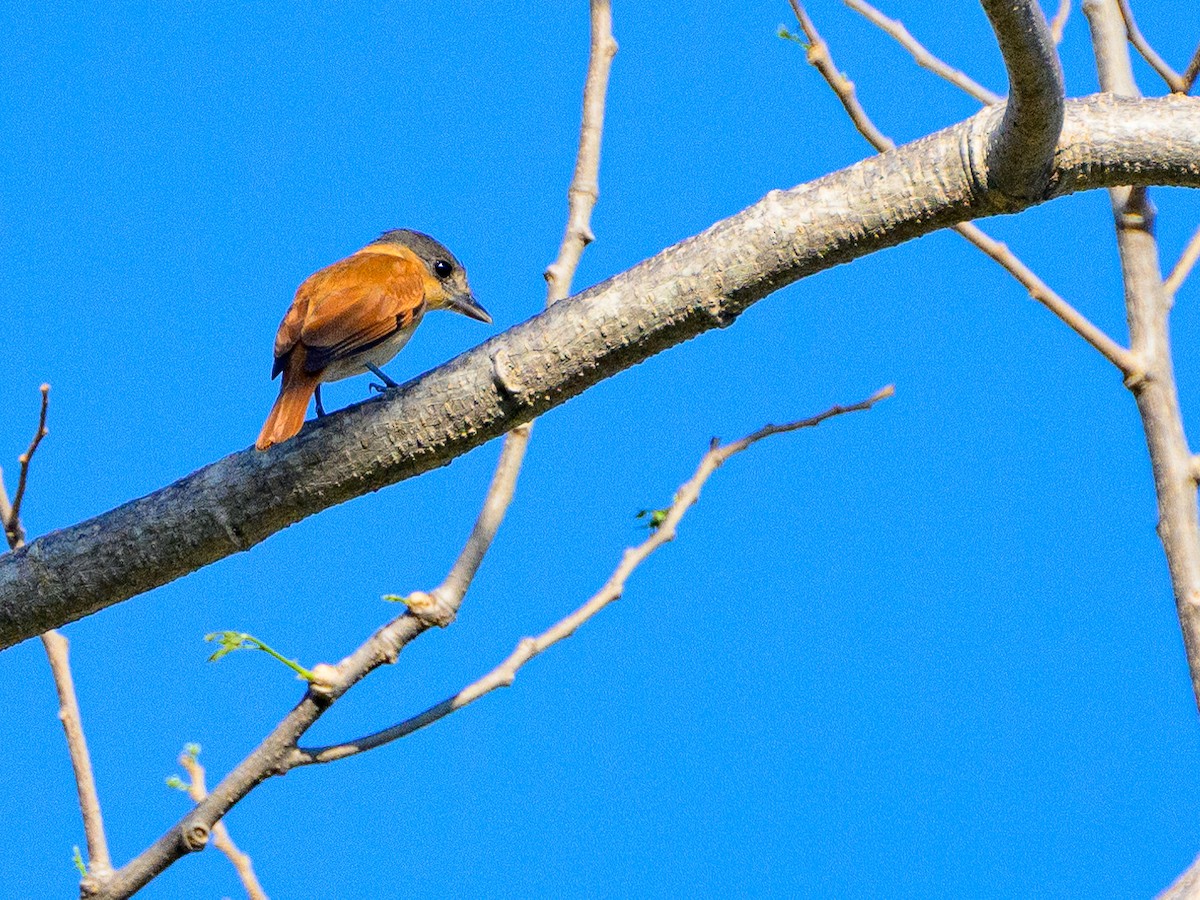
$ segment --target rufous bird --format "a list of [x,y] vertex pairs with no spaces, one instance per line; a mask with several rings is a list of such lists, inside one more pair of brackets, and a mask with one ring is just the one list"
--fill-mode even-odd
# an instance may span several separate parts
[[490,325],[492,318],[474,297],[461,264],[442,244],[419,231],[392,229],[352,255],[313,274],[301,284],[275,338],[272,378],[282,373],[281,390],[254,446],[261,451],[295,436],[304,424],[310,399],[315,397],[318,416],[324,416],[319,385],[371,371],[390,388],[398,385],[380,370],[406,343],[428,310],[449,309]]

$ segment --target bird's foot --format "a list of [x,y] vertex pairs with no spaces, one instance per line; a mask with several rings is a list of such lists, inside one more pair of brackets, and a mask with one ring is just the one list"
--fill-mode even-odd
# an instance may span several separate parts
[[366,363],[365,367],[380,379],[383,383],[382,387],[373,383],[370,387],[375,390],[382,392],[387,389],[399,387],[400,385],[392,379],[379,367],[371,363]]

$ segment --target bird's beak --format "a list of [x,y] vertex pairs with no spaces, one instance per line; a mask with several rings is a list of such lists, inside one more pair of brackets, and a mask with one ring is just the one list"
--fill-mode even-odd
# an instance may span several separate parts
[[487,324],[491,324],[493,320],[489,313],[476,301],[472,293],[467,292],[451,296],[446,308]]

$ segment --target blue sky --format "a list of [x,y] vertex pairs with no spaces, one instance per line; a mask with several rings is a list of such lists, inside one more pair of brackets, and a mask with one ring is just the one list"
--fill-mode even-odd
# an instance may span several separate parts
[[[301,771],[256,791],[227,821],[273,897],[784,895],[867,897],[1137,896],[1159,891],[1200,851],[1199,730],[1155,522],[1150,473],[1134,405],[1113,369],[961,239],[941,233],[806,280],[762,301],[728,330],[703,336],[600,385],[539,421],[510,515],[453,629],[424,637],[320,721],[311,738],[329,742],[393,723],[460,688],[593,593],[640,532],[634,513],[667,503],[714,435],[731,438],[896,384],[897,396],[872,411],[759,445],[717,473],[673,543],[639,570],[619,604],[521,672],[515,686],[397,745],[337,765]],[[0,463],[10,475],[35,426],[38,384],[51,382],[50,435],[35,461],[24,519],[31,536],[74,523],[155,489],[253,441],[277,390],[269,378],[273,333],[299,281],[390,227],[415,227],[441,238],[463,261],[496,326],[432,315],[388,371],[403,381],[537,311],[564,223],[587,44],[586,4],[340,4],[317,8],[142,2],[93,7],[13,1],[0,9],[0,322]],[[207,665],[207,631],[245,629],[307,663],[339,659],[396,610],[377,598],[438,584],[469,529],[499,449],[494,443],[426,476],[320,514],[237,556],[67,628],[113,852],[124,863],[186,811],[185,798],[162,784],[184,742],[199,742],[214,784],[299,698],[298,683],[264,656],[245,654]],[[620,2],[595,235],[575,282],[585,288],[759,199],[852,163],[869,153],[797,46],[774,36],[790,16],[786,2],[690,4]],[[84,843],[50,681],[37,641],[1,653],[0,879],[16,897],[62,897],[76,890],[71,846]],[[1107,198],[1096,192],[985,225],[1098,324],[1126,339]],[[822,0],[809,8],[881,128],[903,142],[972,114],[974,102],[913,66],[903,52],[839,4]],[[947,59],[1003,92],[999,55],[977,3],[896,2],[884,7]],[[1135,2],[1144,32],[1180,68],[1200,37],[1200,10],[1193,2]],[[179,862],[143,896],[239,896],[231,867],[212,852]],[[1185,414],[1197,415],[1200,281],[1179,294],[1173,330]],[[1200,217],[1200,202],[1181,191],[1155,191],[1164,264],[1170,266]],[[1076,8],[1062,50],[1070,95],[1097,90],[1084,21]],[[331,409],[365,397],[365,377],[326,390]],[[1139,66],[1146,92],[1162,88]]]

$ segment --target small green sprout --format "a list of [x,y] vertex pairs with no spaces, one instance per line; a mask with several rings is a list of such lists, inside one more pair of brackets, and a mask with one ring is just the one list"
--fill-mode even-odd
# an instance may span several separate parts
[[810,44],[801,36],[789,31],[782,23],[778,28],[777,33],[778,37],[785,40],[789,40],[801,45],[806,49],[810,49]]
[[643,525],[651,531],[657,531],[664,523],[669,512],[669,508],[653,509],[642,509],[636,514],[636,518],[648,520]]
[[210,655],[209,662],[215,662],[232,652],[240,650],[258,650],[266,653],[297,673],[298,677],[309,682],[316,681],[313,673],[301,666],[297,661],[288,659],[262,641],[247,633],[231,631],[211,633],[205,636],[206,642],[218,643],[218,649]]

